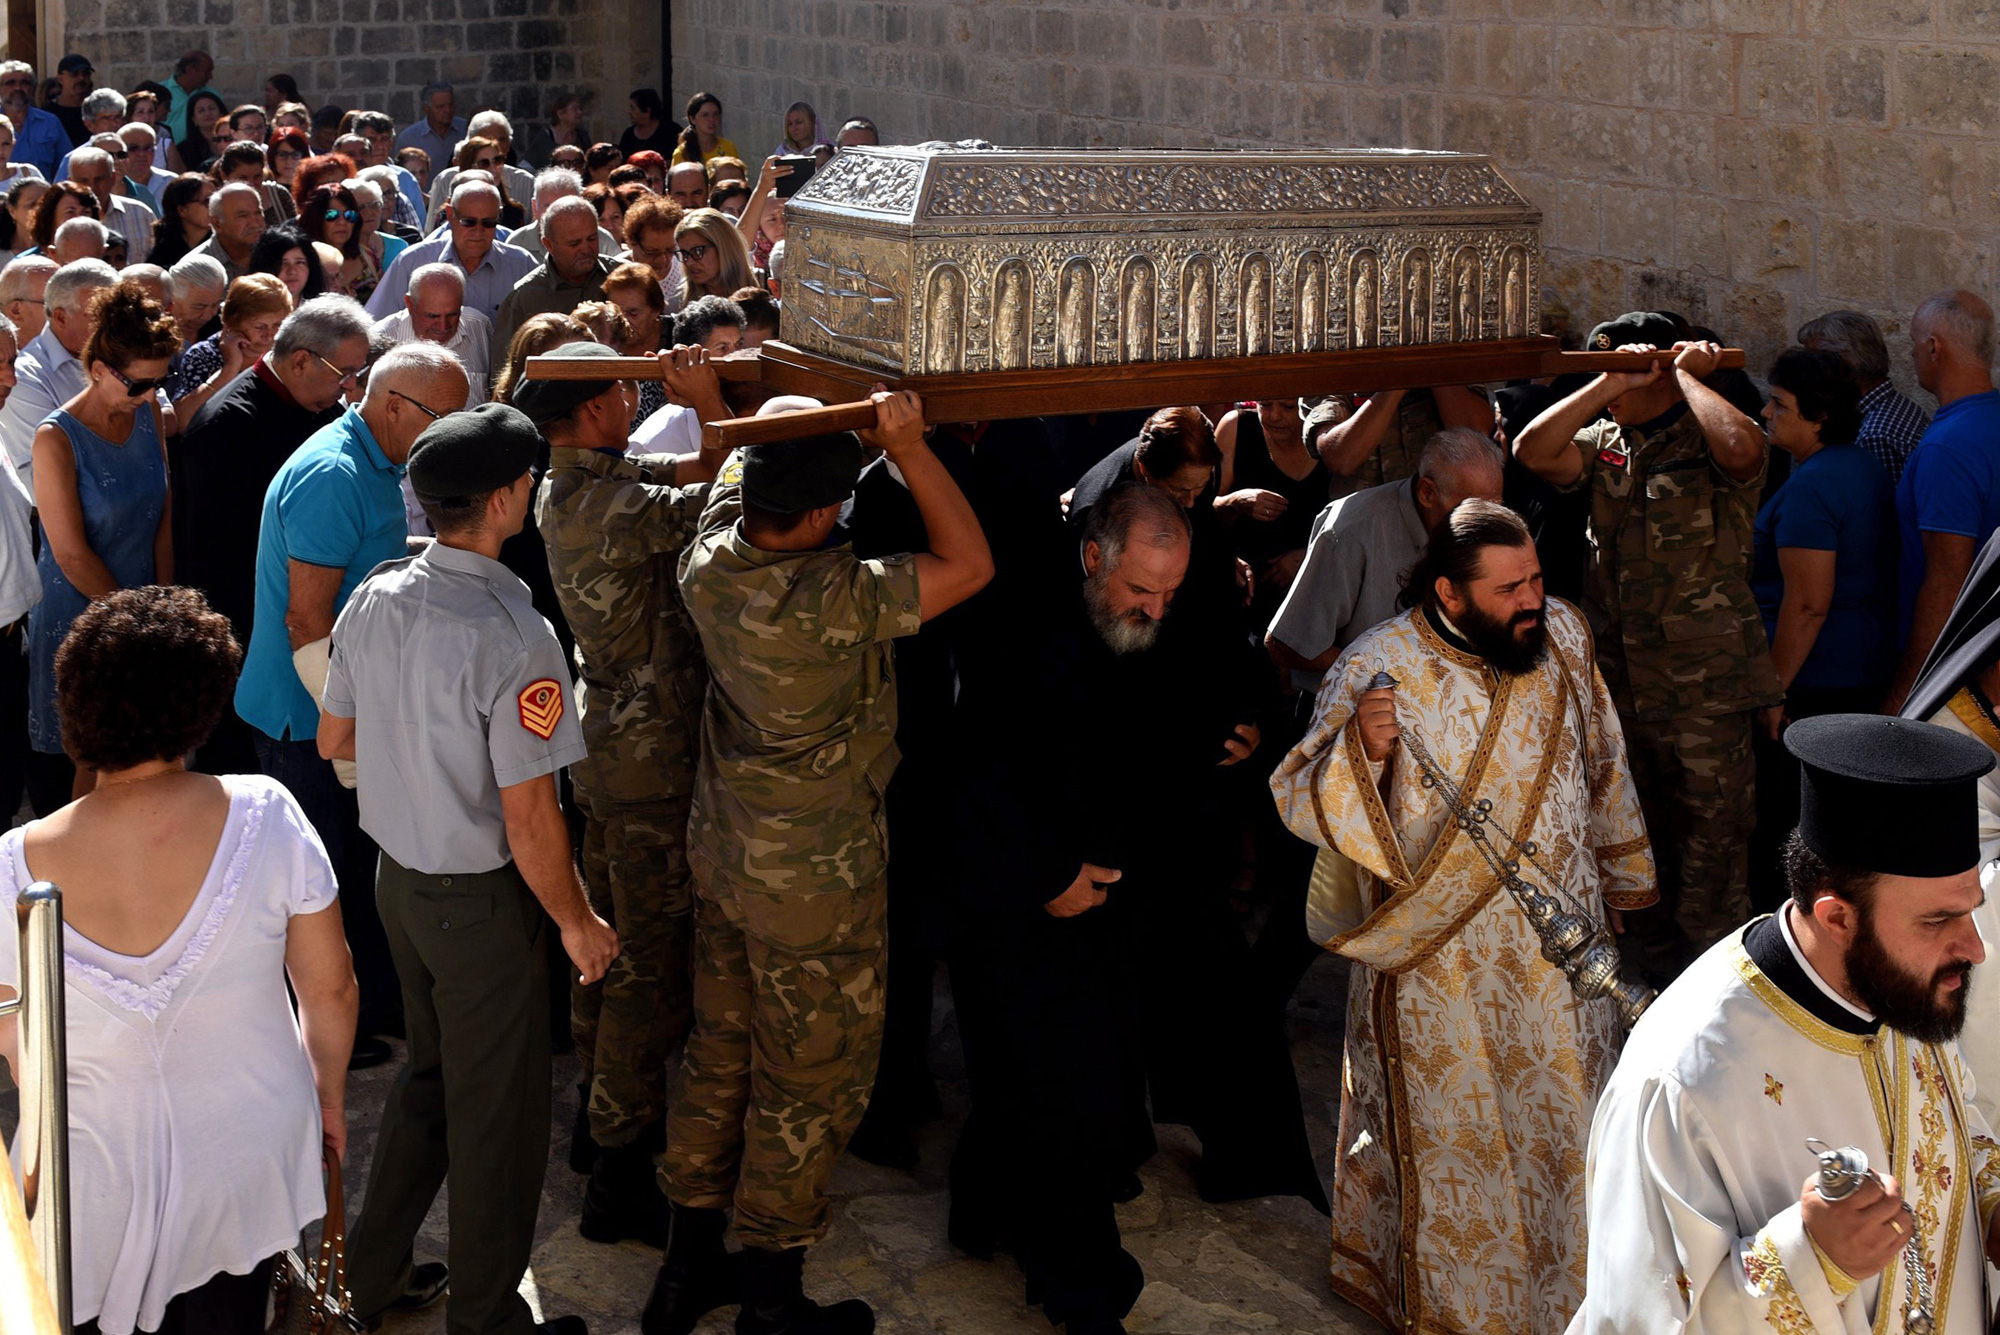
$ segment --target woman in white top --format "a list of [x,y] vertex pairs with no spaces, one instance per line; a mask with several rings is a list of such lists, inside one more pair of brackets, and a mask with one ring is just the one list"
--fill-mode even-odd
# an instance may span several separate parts
[[[65,746],[76,761],[99,770],[95,791],[46,818],[0,836],[0,921],[10,922],[17,894],[36,880],[56,883],[64,901],[74,1316],[79,1335],[260,1332],[272,1258],[324,1215],[321,1148],[345,1149],[344,1083],[358,996],[327,857],[305,816],[282,785],[258,776],[215,778],[188,772],[182,758],[204,742],[230,701],[242,654],[227,623],[193,589],[150,586],[114,591],[76,617],[56,660],[58,708]],[[20,986],[15,933],[0,930],[0,999]],[[18,1030],[0,1019],[0,1056],[17,1063]],[[296,1020],[286,994],[288,976],[299,1000]]]

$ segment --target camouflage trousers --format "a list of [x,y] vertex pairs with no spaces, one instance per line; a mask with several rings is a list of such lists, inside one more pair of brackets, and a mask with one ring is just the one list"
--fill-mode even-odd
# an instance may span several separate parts
[[826,1187],[836,1161],[863,1115],[877,1068],[884,1017],[887,893],[882,878],[860,889],[782,895],[739,885],[695,861],[694,1025],[670,1107],[661,1185],[671,1201],[691,1208],[735,1208],[735,1228],[744,1244],[778,1251],[816,1243],[826,1231],[830,1210]]
[[1696,949],[1704,949],[1751,918],[1748,878],[1749,841],[1756,817],[1752,747],[1753,710],[1715,716],[1671,719],[1659,722],[1623,722],[1629,761],[1658,868],[1662,905],[1671,908],[1677,925]]
[[593,1138],[604,1147],[626,1145],[667,1114],[668,1062],[689,1031],[693,1011],[689,961],[695,908],[686,851],[689,798],[649,803],[587,803],[581,864],[591,907],[617,930],[622,950],[603,979],[588,987],[572,982],[572,1031],[589,1090],[588,1113]]

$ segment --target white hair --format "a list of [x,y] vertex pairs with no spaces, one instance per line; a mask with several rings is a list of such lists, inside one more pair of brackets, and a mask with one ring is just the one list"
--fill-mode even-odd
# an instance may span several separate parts
[[284,319],[273,342],[273,352],[282,358],[301,348],[330,359],[342,344],[354,338],[368,339],[371,323],[364,308],[352,298],[338,294],[324,294],[304,302]]
[[84,97],[80,107],[80,114],[85,121],[92,120],[107,114],[115,114],[123,118],[127,109],[127,101],[123,94],[112,88],[99,88]]
[[399,345],[374,364],[370,371],[364,403],[373,402],[379,405],[378,394],[386,397],[394,388],[442,378],[449,370],[465,377],[464,366],[457,356],[440,345],[421,341]]
[[135,121],[122,126],[118,133],[118,137],[121,143],[127,142],[127,137],[131,135],[136,131],[140,133],[148,140],[154,143],[158,142],[158,133],[151,124]]
[[111,155],[103,149],[87,145],[72,152],[69,159],[69,165],[71,180],[79,167],[102,165],[109,170],[113,165]]
[[55,229],[50,250],[60,253],[64,248],[66,241],[73,243],[83,236],[93,235],[100,255],[109,244],[111,232],[100,220],[82,216],[69,219]]
[[455,264],[436,262],[417,267],[411,274],[406,291],[407,296],[415,296],[427,282],[446,282],[455,287],[462,297],[465,290],[465,283],[462,271]]
[[545,198],[549,201],[559,198],[581,194],[583,188],[582,177],[576,172],[566,168],[547,168],[534,178],[534,202],[538,208],[543,207]]
[[[112,266],[100,259],[81,259],[60,267],[49,280],[44,296],[45,308],[52,311],[58,309],[78,313],[86,309],[90,295],[101,288],[115,286],[118,281],[118,273]],[[95,221],[88,219],[74,219],[70,221]]]
[[25,62],[16,60],[0,62],[0,79],[17,74],[26,74],[32,78],[35,73],[33,66]]
[[92,136],[87,142],[88,146],[104,150],[114,158],[126,147],[119,132],[100,132]]
[[219,210],[225,199],[238,194],[247,195],[257,206],[261,213],[262,207],[261,198],[256,188],[244,182],[229,182],[217,189],[210,198],[210,206],[212,213]]
[[505,132],[511,142],[512,136],[511,124],[506,116],[497,110],[488,109],[475,114],[468,123],[466,137],[480,136],[483,129],[497,127]]
[[595,228],[598,220],[597,211],[590,203],[579,196],[567,196],[551,203],[541,215],[537,223],[537,233],[546,245],[553,221],[558,218],[570,214],[578,214],[589,217]]
[[[379,205],[383,202],[384,194],[382,187],[377,182],[357,176],[344,181],[341,185],[356,197],[357,207],[371,203]],[[369,199],[361,198],[364,194],[373,197]]]
[[781,281],[786,248],[784,239],[780,238],[772,246],[767,259],[767,272],[771,278]]
[[500,201],[499,189],[487,179],[466,180],[463,173],[455,182],[450,197],[450,204],[455,210],[459,207],[461,199],[476,193],[491,197],[497,205]]
[[168,272],[167,279],[169,300],[177,300],[193,292],[225,292],[228,285],[227,273],[221,263],[206,255],[188,254],[177,262]]
[[1418,476],[1438,483],[1447,474],[1460,476],[1484,470],[1496,473],[1504,466],[1502,456],[1496,443],[1489,437],[1472,428],[1456,427],[1441,430],[1430,437],[1423,446],[1418,460]]
[[46,280],[48,276],[53,275],[59,267],[54,260],[43,254],[17,256],[0,269],[0,305],[23,298],[32,287],[33,280],[38,273]]

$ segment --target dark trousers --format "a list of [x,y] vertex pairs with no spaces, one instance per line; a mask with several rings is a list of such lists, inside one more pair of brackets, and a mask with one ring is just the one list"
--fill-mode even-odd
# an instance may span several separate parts
[[[1779,740],[1773,740],[1758,726],[1753,732],[1752,751],[1756,769],[1755,798],[1756,822],[1750,841],[1750,895],[1753,910],[1758,913],[1772,912],[1788,896],[1782,865],[1782,847],[1799,820],[1801,776],[1798,762]],[[1878,685],[1856,688],[1796,689],[1786,692],[1786,716],[1793,721],[1834,713],[1876,713],[1886,689]]]
[[950,1165],[950,1235],[956,1246],[985,1258],[998,1246],[1012,1250],[1026,1275],[1029,1303],[1040,1303],[1052,1324],[1095,1316],[1119,1319],[1130,1310],[1144,1281],[1138,1263],[1122,1248],[1112,1192],[1127,1168],[1113,964],[1107,925],[1099,909],[1063,921],[1032,910],[971,926],[950,955],[951,980],[967,1068],[972,1105]]
[[1203,1144],[1198,1190],[1210,1202],[1297,1193],[1324,1211],[1327,1202],[1312,1161],[1282,1010],[1259,987],[1251,950],[1218,882],[1197,868],[1185,874],[1127,872],[1104,906],[1116,944],[1122,1019],[1129,1029],[1125,1047],[1139,1058],[1126,1068],[1126,1099],[1135,1116],[1142,1116],[1148,1094],[1153,1121],[1189,1125]]
[[[167,1305],[160,1325],[144,1335],[263,1335],[266,1304],[272,1290],[275,1257],[258,1265],[249,1275],[217,1274],[200,1286],[174,1296]],[[76,1325],[74,1335],[100,1335],[96,1320]]]
[[320,757],[315,741],[279,740],[252,729],[257,764],[263,774],[283,784],[298,802],[320,838],[335,871],[346,936],[352,952],[360,996],[357,1034],[396,1033],[401,1006],[395,968],[376,906],[376,844],[360,827],[356,793],[340,784],[330,762]]
[[407,1289],[413,1267],[413,1241],[441,1185],[450,1182],[448,1262],[452,1278],[446,1328],[453,1335],[527,1335],[536,1325],[517,1288],[529,1262],[549,1147],[551,1058],[548,1022],[548,974],[542,910],[515,867],[471,875],[429,875],[405,869],[385,854],[380,859],[378,899],[403,993],[409,1052],[385,1108],[362,1208],[349,1239],[349,1277],[355,1312],[365,1318],[378,1314]]

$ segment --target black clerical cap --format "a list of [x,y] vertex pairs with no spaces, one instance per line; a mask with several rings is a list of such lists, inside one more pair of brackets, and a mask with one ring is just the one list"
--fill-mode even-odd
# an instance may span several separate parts
[[1610,351],[1626,345],[1643,344],[1663,350],[1671,348],[1674,343],[1689,339],[1689,330],[1684,320],[1670,312],[1648,311],[1632,311],[1594,327],[1584,345],[1588,351]]
[[837,432],[777,443],[746,446],[737,450],[743,498],[766,510],[788,514],[839,504],[851,496],[866,458],[859,438],[853,432]]
[[513,484],[533,467],[541,436],[525,414],[508,404],[488,402],[466,411],[451,413],[428,426],[417,439],[407,462],[411,487],[420,500],[449,501],[488,493]]
[[[516,382],[510,394],[511,402],[539,427],[555,421],[577,407],[610,391],[617,383],[616,378],[577,380],[529,379],[524,377]],[[543,355],[551,359],[584,361],[616,358],[620,354],[606,345],[592,341],[578,341],[558,347]]]
[[1784,734],[1785,747],[1802,762],[1800,834],[1806,845],[1832,866],[1922,879],[1955,876],[1979,866],[1977,780],[1995,766],[1992,752],[1974,739],[1933,724],[1875,715],[1842,714],[1813,717],[1793,723]]

